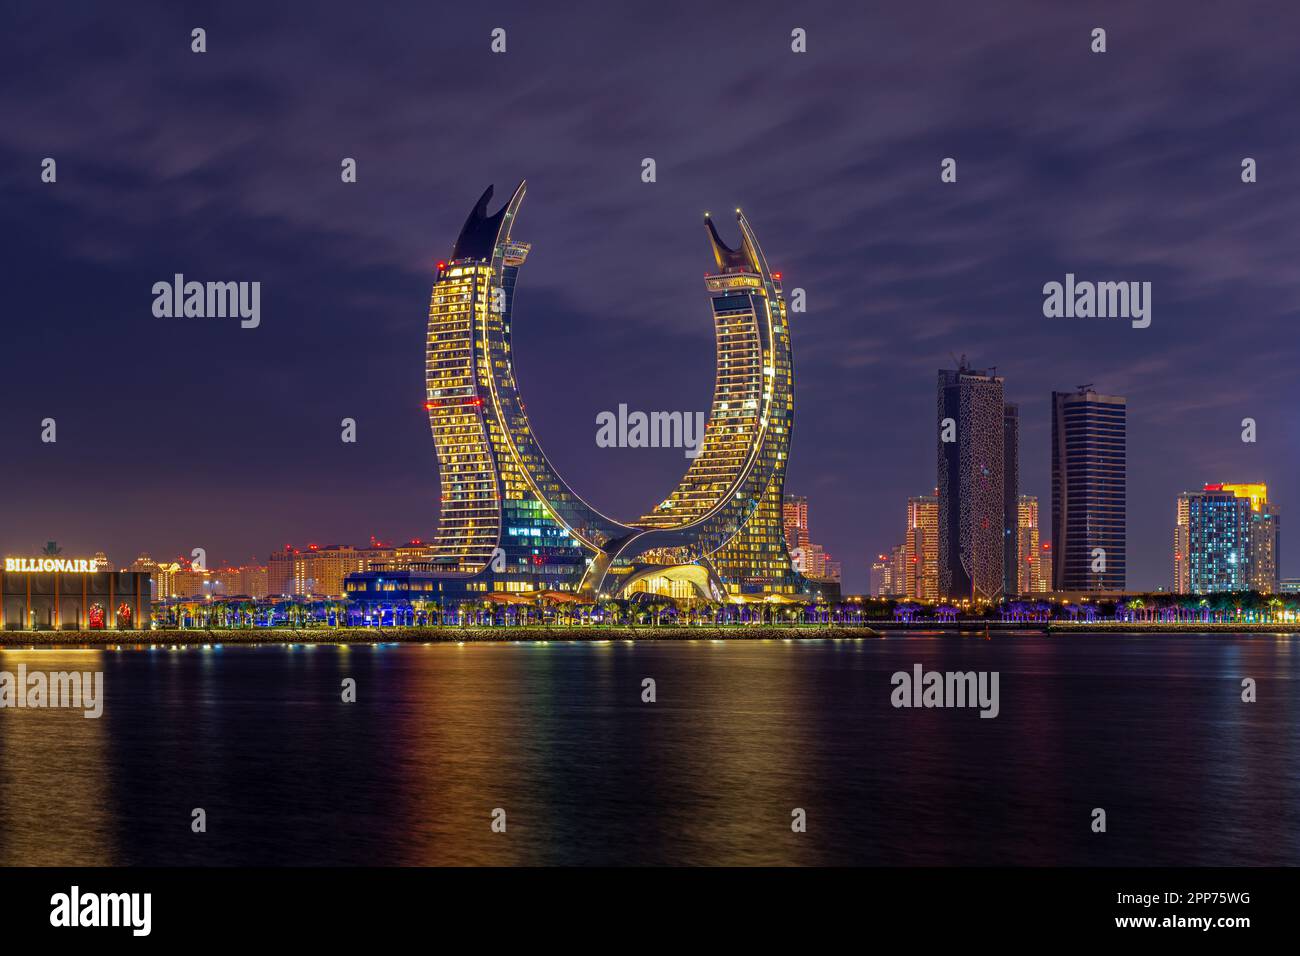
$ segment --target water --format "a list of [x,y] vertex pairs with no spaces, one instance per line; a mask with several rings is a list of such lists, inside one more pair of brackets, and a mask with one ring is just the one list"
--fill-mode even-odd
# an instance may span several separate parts
[[[1295,638],[1269,636],[1101,635],[968,637],[896,634],[884,639],[837,641],[494,644],[361,647],[229,647],[210,649],[0,651],[0,670],[104,670],[106,704],[99,721],[68,711],[0,710],[0,865],[207,864],[925,864],[1300,865],[1300,649]],[[916,663],[938,670],[998,670],[1001,715],[981,720],[975,710],[894,709],[889,676]],[[1258,703],[1241,702],[1241,678],[1257,680]],[[343,678],[357,680],[358,702],[341,703]],[[643,677],[656,679],[657,703],[641,703]],[[808,832],[791,833],[791,811],[806,810]],[[192,809],[206,810],[207,833],[191,833]],[[1094,807],[1107,810],[1107,833],[1089,828]],[[491,832],[491,812],[506,810],[507,833]]]

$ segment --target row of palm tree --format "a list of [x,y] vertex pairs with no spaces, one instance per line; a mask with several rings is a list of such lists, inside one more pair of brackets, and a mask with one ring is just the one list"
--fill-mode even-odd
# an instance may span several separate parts
[[448,605],[436,600],[401,601],[379,605],[361,605],[339,600],[289,600],[270,602],[248,599],[186,599],[155,604],[153,618],[160,626],[181,628],[326,627],[373,626],[379,627],[422,626],[628,626],[829,625],[863,624],[865,619],[862,606],[852,603],[829,605],[807,601],[738,603],[676,598],[639,592],[626,598],[605,598],[591,602],[546,593],[527,601],[503,603],[500,595]]
[[232,600],[210,600],[190,599],[155,604],[152,610],[153,622],[164,627],[191,628],[242,628],[284,626],[298,629],[315,626],[341,627],[349,626],[350,607],[347,601],[287,601],[272,603],[250,599]]

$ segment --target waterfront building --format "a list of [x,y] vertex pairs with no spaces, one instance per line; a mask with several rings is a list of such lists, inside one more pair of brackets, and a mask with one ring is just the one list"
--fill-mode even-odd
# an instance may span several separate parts
[[1189,518],[1190,500],[1188,494],[1180,494],[1176,501],[1176,518],[1174,532],[1173,567],[1173,594],[1191,594],[1190,577],[1190,561]]
[[[380,557],[366,549],[358,549],[350,545],[331,544],[327,545],[310,544],[301,549],[289,546],[268,556],[267,571],[267,594],[300,597],[333,598],[346,594],[345,579],[351,574],[364,572]],[[386,552],[384,559],[387,564],[392,560]]]
[[1019,495],[1017,501],[1017,517],[1018,559],[1016,593],[1021,594],[1043,593],[1047,590],[1042,558],[1043,554],[1040,544],[1039,515],[1039,505],[1037,496]]
[[810,544],[807,497],[785,494],[783,506],[783,524],[787,547],[792,556],[798,550],[808,548]]
[[1126,579],[1126,398],[1100,394],[1089,385],[1072,392],[1052,392],[1052,590],[1095,593],[1124,591]]
[[904,544],[905,578],[898,593],[918,600],[935,601],[939,598],[939,560],[938,549],[939,527],[939,504],[937,494],[910,497],[907,503],[906,531]]
[[401,575],[450,599],[472,598],[485,592],[571,591],[592,599],[636,591],[638,581],[689,582],[697,594],[719,600],[730,595],[815,594],[819,589],[793,567],[785,533],[783,487],[793,421],[793,373],[789,323],[779,272],[772,272],[743,213],[736,211],[742,241],[736,250],[725,244],[707,213],[704,221],[717,268],[705,277],[717,348],[714,398],[700,449],[677,488],[637,521],[622,523],[599,513],[571,490],[546,458],[529,423],[518,389],[511,346],[516,283],[532,246],[512,236],[526,188],[522,182],[504,206],[489,215],[490,186],[471,212],[447,261],[438,263],[427,319],[425,407],[439,460],[440,518],[425,569],[375,568],[348,576],[348,591],[368,595],[395,586]]
[[1225,490],[1208,488],[1202,492],[1185,492],[1188,509],[1188,529],[1189,593],[1198,594],[1248,590],[1250,575],[1250,500]]
[[892,567],[888,554],[878,554],[871,564],[869,574],[869,595],[873,597],[887,597],[893,595]]
[[833,560],[830,554],[820,544],[812,543],[792,556],[795,569],[811,580],[839,582],[841,573],[841,563]]
[[839,582],[841,577],[841,564],[832,559],[823,546],[810,541],[809,524],[809,510],[807,497],[788,495],[784,497],[783,512],[784,536],[794,569],[810,579]]
[[0,575],[0,630],[79,630],[146,629],[150,627],[151,601],[149,578],[146,573],[99,570],[95,558],[34,557],[5,557]]
[[1276,505],[1265,503],[1258,509],[1252,509],[1251,522],[1251,589],[1262,593],[1271,594],[1280,592],[1280,513]]
[[289,596],[293,595],[294,579],[294,563],[297,550],[286,544],[284,548],[269,555],[267,563],[268,575],[268,596]]
[[[1205,485],[1202,494],[1224,494],[1245,502],[1248,507],[1231,509],[1232,513],[1243,525],[1232,532],[1232,542],[1244,542],[1241,554],[1237,555],[1236,565],[1244,565],[1242,576],[1243,587],[1265,594],[1277,593],[1280,589],[1280,512],[1277,506],[1269,502],[1266,484],[1261,482],[1251,483],[1218,483]],[[1201,580],[1202,584],[1214,582],[1216,572],[1211,569],[1209,578]],[[1182,503],[1185,497],[1190,503],[1191,495],[1184,495],[1179,498],[1179,514],[1183,509]],[[1214,569],[1214,562],[1209,560],[1204,567]],[[1221,540],[1212,536],[1211,542]]]
[[1249,538],[1249,557],[1250,563],[1249,584],[1251,589],[1266,594],[1277,593],[1280,588],[1280,508],[1268,501],[1267,484],[1260,482],[1250,483],[1226,483],[1205,486],[1206,490],[1223,490],[1250,501],[1251,511]]
[[891,576],[893,590],[891,596],[899,597],[906,595],[906,548],[905,544],[894,545],[890,552]]
[[[993,599],[1003,592],[1006,549],[1005,482],[1008,465],[1006,439],[1008,413],[1003,398],[1004,378],[968,367],[963,357],[956,370],[939,370],[937,396],[938,442],[938,586],[941,598]],[[955,434],[944,425],[951,421]]]
[[209,593],[214,596],[244,596],[259,600],[268,598],[268,570],[266,566],[246,565],[244,566],[230,566],[216,570],[209,582]]
[[1020,542],[1019,527],[1019,409],[1017,404],[1008,403],[1004,405],[1003,468],[1003,538],[1004,546],[1003,565],[1004,575],[1002,593],[1007,596],[1019,593]]

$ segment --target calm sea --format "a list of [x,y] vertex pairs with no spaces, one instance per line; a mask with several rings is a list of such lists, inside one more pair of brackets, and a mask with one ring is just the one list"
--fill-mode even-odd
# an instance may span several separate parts
[[[0,865],[225,864],[923,864],[1235,865],[1300,864],[1300,640],[1288,637],[1085,635],[963,637],[896,633],[884,639],[831,641],[498,644],[0,652],[0,670],[103,670],[106,697],[102,719],[56,710],[0,710]],[[975,709],[894,709],[890,676],[919,662],[928,670],[998,671],[1000,715],[982,720]],[[1258,702],[1242,703],[1241,680],[1256,680]],[[1106,833],[1091,832],[1093,808],[1106,810]],[[356,680],[357,702],[341,702],[343,679]],[[807,833],[790,830],[795,807],[806,812]],[[190,830],[195,808],[206,811],[206,833]],[[642,681],[654,678],[657,701],[642,702]],[[495,808],[505,811],[506,832],[490,829]]]

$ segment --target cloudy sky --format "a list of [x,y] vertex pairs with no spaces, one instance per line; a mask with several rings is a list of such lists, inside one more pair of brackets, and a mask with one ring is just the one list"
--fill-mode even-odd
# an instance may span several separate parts
[[[1300,407],[1297,403],[1300,195],[1295,4],[956,2],[900,4],[566,4],[544,14],[539,4],[276,4],[4,4],[0,14],[0,201],[5,282],[0,550],[27,554],[54,538],[71,554],[104,549],[115,563],[206,548],[211,561],[259,559],[280,545],[431,537],[437,521],[436,461],[423,410],[423,343],[431,275],[483,187],[530,183],[515,235],[534,244],[516,296],[516,363],[531,417],[548,455],[573,487],[608,514],[631,519],[668,493],[686,466],[680,451],[597,448],[594,417],[605,409],[707,409],[712,387],[713,335],[702,275],[712,265],[700,214],[743,206],[786,288],[805,288],[809,311],[794,317],[797,413],[787,491],[809,496],[813,537],[844,562],[846,590],[865,589],[870,556],[902,540],[905,498],[933,488],[935,372],[962,354],[1001,373],[1022,414],[1021,485],[1049,510],[1049,392],[1086,383],[1129,398],[1129,587],[1169,586],[1174,495],[1209,481],[1265,480],[1286,514],[1300,505]],[[1152,282],[1153,324],[1139,331],[1122,320],[1044,318],[1041,287],[1070,271],[1081,278]],[[261,327],[242,330],[236,320],[155,318],[150,287],[178,272],[191,279],[261,281]],[[1283,574],[1300,575],[1300,545],[1283,545]],[[341,158],[356,157],[359,182],[340,182]],[[339,441],[341,418],[357,419],[358,443]],[[957,158],[958,182],[940,183],[942,158]],[[1257,159],[1259,182],[1241,183],[1242,158]],[[208,53],[190,52],[192,28],[206,28]],[[1090,52],[1092,28],[1106,28],[1108,53]],[[492,28],[506,28],[507,53],[489,51]],[[1241,442],[1242,418],[1258,421],[1258,443]],[[790,52],[793,28],[806,29],[808,53]],[[57,183],[41,183],[43,158],[57,159]],[[658,182],[641,182],[642,158],[656,159]],[[57,420],[57,443],[41,443],[43,418]]]

